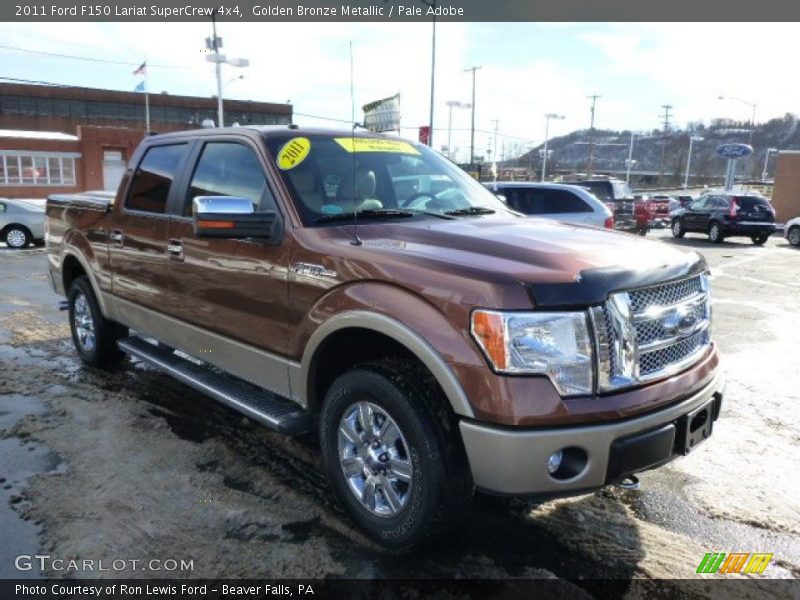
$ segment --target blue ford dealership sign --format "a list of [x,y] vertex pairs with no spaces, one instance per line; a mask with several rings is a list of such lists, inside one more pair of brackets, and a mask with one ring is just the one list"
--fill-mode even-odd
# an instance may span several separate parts
[[733,143],[720,145],[716,150],[716,154],[721,157],[729,159],[739,159],[750,155],[753,153],[753,149],[749,144]]

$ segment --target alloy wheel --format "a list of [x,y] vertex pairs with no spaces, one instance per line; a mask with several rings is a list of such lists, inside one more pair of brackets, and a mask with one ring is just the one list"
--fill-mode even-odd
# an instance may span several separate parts
[[95,325],[90,306],[85,293],[80,293],[75,296],[73,311],[73,322],[74,328],[78,342],[84,351],[91,352],[95,346]]
[[402,511],[411,496],[414,472],[410,456],[409,446],[403,433],[387,411],[373,403],[362,401],[349,405],[341,417],[338,433],[338,447],[340,464],[349,488],[363,507],[373,514],[382,517],[393,517]]

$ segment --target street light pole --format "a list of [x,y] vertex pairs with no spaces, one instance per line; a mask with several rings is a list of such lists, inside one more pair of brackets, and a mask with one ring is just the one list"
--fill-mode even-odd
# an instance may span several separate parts
[[626,183],[629,187],[630,181],[631,170],[633,162],[632,157],[634,144],[635,134],[633,131],[631,131],[629,149],[629,153],[627,162],[626,177]]
[[700,136],[690,136],[690,141],[687,160],[686,170],[683,187],[684,190],[688,188],[690,173],[691,160],[693,147],[694,142],[700,142],[704,141],[704,138]]
[[764,166],[762,173],[762,181],[766,180],[768,176],[768,163],[771,152],[772,153],[778,152],[778,149],[774,148],[768,148],[766,152]]
[[469,108],[472,106],[468,103],[463,103],[459,101],[447,101],[446,104],[449,110],[448,121],[448,139],[447,143],[448,153],[449,159],[450,157],[452,161],[453,156],[451,143],[452,125],[452,108]]
[[546,124],[544,146],[544,153],[543,157],[542,168],[541,181],[544,182],[546,177],[546,170],[548,154],[549,125],[550,120],[553,119],[563,120],[565,117],[562,115],[551,113],[545,114]]
[[470,164],[474,164],[474,148],[475,126],[475,102],[476,100],[475,95],[476,71],[482,68],[481,66],[474,66],[464,70],[465,72],[470,71],[472,72],[472,100],[471,105],[472,109],[471,120],[470,149]]

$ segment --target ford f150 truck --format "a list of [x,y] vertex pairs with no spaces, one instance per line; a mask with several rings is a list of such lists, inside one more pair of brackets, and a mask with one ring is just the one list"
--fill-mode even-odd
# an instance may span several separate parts
[[146,137],[132,158],[115,197],[99,193],[50,197],[47,204],[48,267],[55,291],[66,296],[76,353],[89,365],[111,368],[128,355],[149,363],[265,425],[290,435],[318,431],[324,467],[333,493],[367,534],[391,549],[408,549],[442,533],[464,514],[476,489],[497,494],[551,497],[583,493],[620,481],[691,451],[711,433],[722,403],[723,379],[711,334],[708,268],[701,256],[623,233],[521,217],[451,163],[423,145],[364,132],[300,129],[293,125],[203,130]]

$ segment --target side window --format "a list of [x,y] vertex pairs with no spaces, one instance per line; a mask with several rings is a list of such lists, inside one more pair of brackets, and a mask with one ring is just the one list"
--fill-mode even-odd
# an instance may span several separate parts
[[709,201],[708,197],[704,198],[701,198],[692,203],[689,208],[695,211],[704,209]]
[[533,215],[544,214],[548,211],[546,207],[547,201],[547,190],[534,189],[519,189],[517,199],[517,209],[527,215]]
[[210,142],[205,145],[192,178],[184,211],[184,215],[192,215],[192,200],[198,196],[231,196],[247,198],[254,204],[256,211],[276,210],[276,202],[268,186],[263,168],[252,149],[241,144],[229,142]]
[[560,213],[579,213],[592,212],[592,208],[586,204],[583,200],[571,192],[564,190],[553,189],[549,191],[549,197],[546,208],[546,212],[555,214]]
[[127,209],[161,214],[165,212],[171,184],[176,174],[179,163],[186,149],[186,144],[172,144],[174,145],[154,146],[148,149],[142,161],[133,176],[130,192],[125,205]]
[[714,199],[713,207],[720,209],[729,209],[729,200],[723,197],[718,197]]

